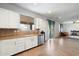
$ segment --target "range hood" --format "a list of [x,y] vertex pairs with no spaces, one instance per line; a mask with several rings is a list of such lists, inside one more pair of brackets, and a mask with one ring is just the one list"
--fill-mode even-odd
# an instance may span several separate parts
[[34,18],[28,16],[22,15],[20,15],[20,23],[25,24],[34,24]]

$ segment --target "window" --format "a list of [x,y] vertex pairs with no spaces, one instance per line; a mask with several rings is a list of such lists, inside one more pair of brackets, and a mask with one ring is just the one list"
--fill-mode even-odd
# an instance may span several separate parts
[[29,31],[30,29],[30,25],[28,24],[20,24],[20,30],[25,31]]

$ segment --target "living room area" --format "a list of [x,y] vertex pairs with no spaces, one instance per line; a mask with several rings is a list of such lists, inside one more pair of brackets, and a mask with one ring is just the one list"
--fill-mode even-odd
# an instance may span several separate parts
[[68,21],[64,22],[61,24],[60,25],[60,36],[64,36],[68,38],[75,39],[79,39],[79,20],[75,21]]

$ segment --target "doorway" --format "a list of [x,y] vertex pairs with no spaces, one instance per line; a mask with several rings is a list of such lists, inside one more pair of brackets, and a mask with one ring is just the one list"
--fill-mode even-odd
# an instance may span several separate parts
[[49,37],[50,39],[54,37],[54,28],[55,22],[48,19],[49,31]]

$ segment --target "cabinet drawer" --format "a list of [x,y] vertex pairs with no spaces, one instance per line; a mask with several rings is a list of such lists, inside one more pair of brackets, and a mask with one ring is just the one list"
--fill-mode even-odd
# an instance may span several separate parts
[[19,41],[15,42],[16,46],[18,44],[24,44],[24,41]]
[[16,44],[16,47],[20,47],[26,45],[23,43],[19,44]]
[[25,42],[25,38],[20,38],[16,39],[15,45],[16,44],[20,44]]
[[16,46],[16,51],[17,53],[20,52],[24,51],[24,49],[25,51],[24,46]]
[[16,48],[15,48],[17,53],[22,52],[20,51],[24,51],[25,43],[25,38],[17,38],[15,42],[15,44]]

